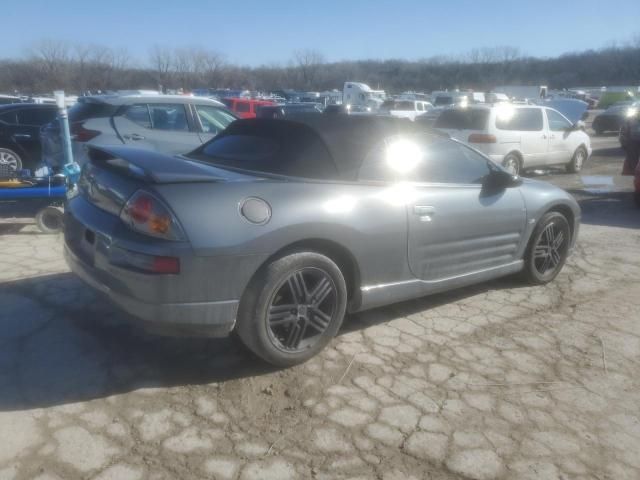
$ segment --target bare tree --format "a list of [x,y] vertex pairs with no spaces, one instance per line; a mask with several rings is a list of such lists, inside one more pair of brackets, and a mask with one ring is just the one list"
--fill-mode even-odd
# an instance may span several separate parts
[[302,85],[304,88],[308,88],[312,87],[322,67],[322,65],[325,61],[323,54],[317,50],[312,49],[296,50],[293,55],[293,61],[295,66],[301,74]]
[[154,70],[156,76],[156,80],[158,84],[164,87],[169,82],[174,61],[172,51],[166,47],[156,45],[151,48],[149,55],[149,61],[153,70]]

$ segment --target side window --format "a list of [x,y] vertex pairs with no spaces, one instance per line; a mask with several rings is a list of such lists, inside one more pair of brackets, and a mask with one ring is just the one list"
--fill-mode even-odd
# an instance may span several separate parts
[[17,120],[20,125],[39,126],[46,124],[54,120],[57,112],[56,109],[30,108],[29,109],[19,110],[17,113]]
[[481,184],[484,178],[492,171],[487,159],[470,148],[450,140],[418,135],[406,137],[397,137],[388,139],[374,148],[365,159],[362,165],[359,176],[360,180],[387,181],[410,181],[430,183],[457,184]]
[[7,124],[14,125],[18,123],[16,111],[11,111],[7,112],[0,115],[0,122],[2,122]]
[[570,122],[560,114],[554,110],[546,109],[547,117],[549,125],[549,129],[552,131],[563,131],[568,129],[572,126]]
[[420,181],[449,184],[481,184],[491,170],[487,159],[470,148],[458,143],[444,140],[433,143],[423,167],[418,173]]
[[145,128],[150,129],[152,126],[148,106],[145,104],[141,104],[139,105],[133,105],[128,108],[125,112],[124,117],[133,122]]
[[236,111],[242,113],[250,112],[250,106],[249,102],[237,102],[236,105]]
[[216,107],[199,105],[194,105],[202,126],[203,132],[216,134],[225,129],[235,118],[224,110]]
[[501,130],[518,131],[541,131],[543,127],[542,109],[538,108],[514,108],[506,106],[507,107],[498,107],[496,113],[496,128]]
[[149,104],[149,111],[151,116],[152,128],[158,130],[183,131],[188,131],[189,129],[186,116],[185,106],[181,104]]
[[416,110],[419,111],[423,111],[423,104],[419,102],[417,102],[416,105]]

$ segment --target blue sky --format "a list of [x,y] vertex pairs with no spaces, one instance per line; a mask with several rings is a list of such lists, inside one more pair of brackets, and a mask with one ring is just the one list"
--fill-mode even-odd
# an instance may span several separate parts
[[93,43],[127,48],[138,63],[146,62],[150,46],[155,44],[173,46],[203,46],[223,52],[229,62],[250,65],[286,63],[296,49],[311,48],[319,50],[329,60],[376,58],[397,58],[416,59],[439,55],[456,55],[465,53],[473,48],[506,45],[518,47],[524,53],[535,56],[553,56],[566,52],[602,47],[614,41],[623,42],[640,33],[640,0],[617,0],[608,4],[602,0],[560,1],[537,0],[503,1],[398,0],[392,1],[325,0],[321,2],[280,0],[247,1],[167,0],[2,0],[0,58],[21,56],[29,45],[42,38],[59,38],[74,42]]

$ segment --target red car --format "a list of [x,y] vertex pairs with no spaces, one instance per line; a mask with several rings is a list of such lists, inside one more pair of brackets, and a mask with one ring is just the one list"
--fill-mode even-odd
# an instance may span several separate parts
[[620,130],[619,139],[621,145],[625,152],[625,158],[622,175],[634,175],[634,181],[635,199],[636,203],[640,208],[640,115],[640,111],[637,110],[627,113],[627,117]]
[[244,98],[224,98],[222,101],[226,106],[241,118],[255,118],[258,108],[262,106],[268,106],[275,105],[275,102],[266,100],[260,100]]

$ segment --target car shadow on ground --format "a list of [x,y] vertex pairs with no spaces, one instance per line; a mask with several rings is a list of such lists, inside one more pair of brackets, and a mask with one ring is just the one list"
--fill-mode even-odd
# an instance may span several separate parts
[[582,210],[582,213],[581,224],[640,229],[640,209],[635,205],[633,192],[611,192],[593,193],[582,190],[570,190],[568,192],[580,198],[578,201]]
[[[0,311],[0,411],[8,411],[47,407],[96,399],[146,388],[202,385],[264,375],[278,370],[253,356],[231,338],[208,339],[204,338],[165,337],[148,334],[131,323],[127,315],[93,292],[70,273],[63,273],[0,284],[0,301],[9,303]],[[348,316],[339,335],[433,307],[496,288],[512,288],[518,283],[509,278],[498,281],[423,298]]]

